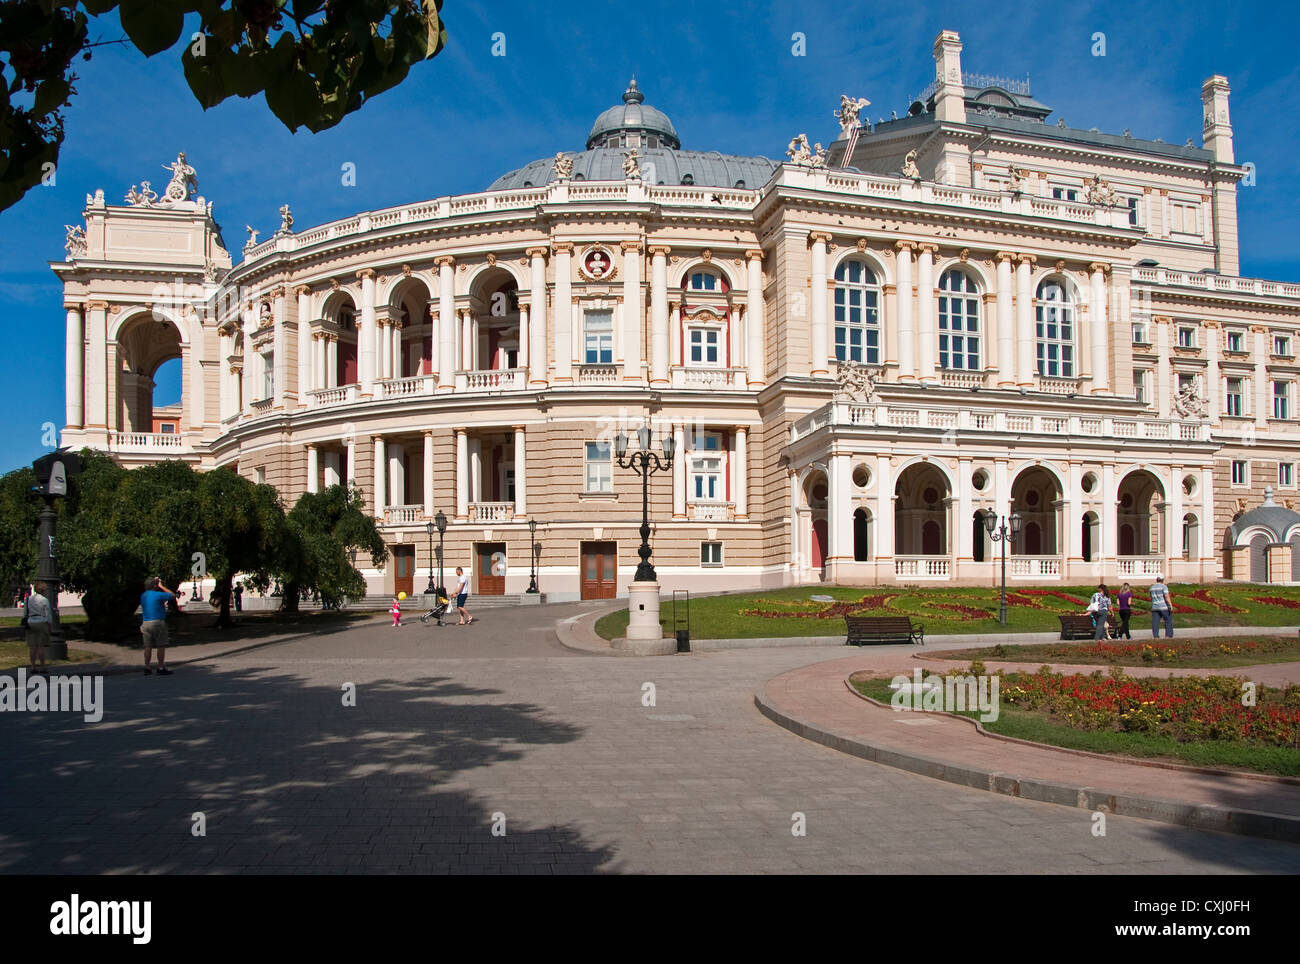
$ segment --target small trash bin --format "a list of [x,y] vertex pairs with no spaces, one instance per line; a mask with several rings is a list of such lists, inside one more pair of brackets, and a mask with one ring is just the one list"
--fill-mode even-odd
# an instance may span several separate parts
[[689,629],[676,629],[677,653],[688,653],[691,651],[690,646],[690,638]]

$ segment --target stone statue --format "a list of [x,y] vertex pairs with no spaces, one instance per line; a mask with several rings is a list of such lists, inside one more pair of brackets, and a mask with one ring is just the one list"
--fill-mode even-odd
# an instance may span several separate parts
[[641,179],[641,171],[639,163],[639,151],[634,147],[623,153],[625,159],[623,163],[623,171],[626,179]]
[[142,181],[138,191],[134,183],[125,197],[128,203],[134,206],[149,207],[154,206],[158,199],[158,195],[150,188],[150,182]]
[[562,152],[557,152],[553,162],[553,166],[552,170],[558,180],[569,180],[572,176],[574,162],[572,158],[567,156]]
[[824,168],[827,162],[828,152],[818,141],[814,146],[814,149],[809,163],[814,168]]
[[806,134],[801,133],[790,140],[786,153],[793,164],[800,165],[811,165],[813,157]]
[[852,131],[861,127],[859,114],[862,109],[870,105],[870,101],[864,98],[852,98],[845,94],[841,96],[840,108],[833,112],[840,124],[841,130],[841,139],[847,138]]
[[917,157],[917,150],[913,149],[906,154],[904,160],[901,173],[906,177],[919,181],[921,175],[916,161]]
[[1028,172],[1013,166],[1009,168],[1009,188],[1012,192],[1019,193],[1023,192],[1023,184]]
[[245,245],[245,249],[254,247],[257,243],[257,237],[260,232],[250,226],[246,225],[246,230],[250,236]]
[[280,233],[291,233],[294,220],[291,213],[289,205],[285,204],[279,210],[281,220]]
[[179,152],[176,161],[171,164],[163,164],[163,168],[172,172],[172,177],[164,192],[163,201],[169,204],[189,200],[190,196],[197,188],[197,179],[195,169],[186,162],[184,152]]
[[878,372],[860,363],[851,361],[837,361],[836,378],[837,389],[836,396],[855,401],[869,402],[875,397]]
[[214,283],[218,280],[219,266],[214,259],[205,259],[203,276],[205,282]]
[[1095,175],[1084,180],[1087,202],[1099,206],[1114,206],[1119,202],[1115,193],[1106,180],[1099,175]]
[[1195,384],[1184,387],[1180,390],[1174,400],[1173,405],[1174,410],[1178,417],[1187,419],[1194,418],[1198,419],[1205,417],[1205,400],[1201,398]]
[[81,225],[65,225],[66,231],[65,248],[67,252],[67,260],[72,260],[85,255],[87,251],[87,241],[84,229]]

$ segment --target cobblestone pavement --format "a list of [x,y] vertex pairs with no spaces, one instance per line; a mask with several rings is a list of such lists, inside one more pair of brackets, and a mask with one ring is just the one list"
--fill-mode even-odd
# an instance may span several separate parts
[[[377,621],[332,636],[290,642],[181,668],[171,677],[118,676],[105,679],[106,717],[96,725],[69,714],[0,714],[0,766],[7,777],[0,805],[0,869],[7,873],[194,872],[817,872],[1061,873],[1297,872],[1300,848],[1275,842],[1185,830],[1164,824],[1111,816],[1105,837],[1094,837],[1088,812],[968,790],[855,759],[800,739],[762,718],[752,703],[760,683],[792,667],[843,656],[843,649],[774,649],[642,658],[590,656],[563,650],[550,633],[551,620],[583,611],[578,605],[488,611],[474,627],[388,629]],[[344,684],[355,685],[356,706],[343,706]],[[646,682],[655,686],[655,706],[642,705]],[[207,835],[191,833],[201,812]],[[800,813],[807,835],[793,834]]]

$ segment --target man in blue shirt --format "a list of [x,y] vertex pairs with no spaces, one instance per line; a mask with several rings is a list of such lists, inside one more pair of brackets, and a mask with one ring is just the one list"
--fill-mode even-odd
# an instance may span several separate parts
[[140,607],[142,615],[141,629],[144,648],[144,675],[151,675],[153,671],[150,666],[152,650],[156,645],[158,651],[158,675],[171,675],[171,671],[165,668],[165,650],[168,640],[166,618],[168,601],[176,599],[174,593],[161,584],[157,577],[151,577],[145,581],[145,589],[140,598]]

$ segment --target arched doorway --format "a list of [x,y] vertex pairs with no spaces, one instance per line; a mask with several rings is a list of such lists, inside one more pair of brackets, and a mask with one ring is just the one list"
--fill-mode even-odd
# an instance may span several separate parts
[[1054,475],[1042,466],[1034,466],[1021,471],[1012,482],[1012,512],[1021,515],[1022,526],[1019,538],[1012,540],[1011,554],[1023,556],[1055,556],[1059,554],[1058,537],[1058,520],[1061,489]]
[[972,561],[977,562],[984,562],[986,558],[986,545],[987,533],[985,519],[985,511],[977,510],[972,517]]
[[810,471],[804,480],[800,490],[801,504],[798,509],[799,522],[795,545],[798,568],[815,577],[823,575],[829,544],[827,508],[829,486],[825,473],[820,468]]
[[949,520],[950,490],[947,477],[936,467],[928,462],[909,466],[901,473],[895,487],[895,556],[946,556],[949,550]]
[[[525,349],[521,345],[521,320],[517,282],[511,274],[498,266],[487,270],[475,278],[471,290],[472,324],[466,370],[511,370],[519,367]],[[588,327],[581,318],[578,323],[585,326],[579,334],[581,349],[578,360],[585,358],[589,348],[598,353],[609,351],[612,362],[613,328],[611,310],[608,325],[602,323],[607,319],[602,315]],[[587,327],[591,328],[593,343],[589,346]]]
[[422,280],[412,277],[403,280],[394,287],[389,300],[389,326],[380,328],[381,337],[388,338],[378,346],[379,371],[381,378],[406,378],[433,373],[433,347],[436,336],[431,320],[430,309],[431,293]]
[[[151,434],[179,432],[183,422],[183,411],[186,407],[184,371],[181,367],[182,343],[180,331],[170,319],[141,312],[123,323],[117,334],[117,356],[118,360],[116,428],[120,431]],[[172,373],[162,386],[168,400],[155,413],[155,393],[159,385],[158,378],[167,376],[164,366]],[[263,397],[254,390],[254,398]]]
[[356,318],[357,312],[351,295],[344,291],[334,293],[326,302],[323,313],[326,325],[322,333],[324,337],[324,359],[318,358],[316,377],[319,388],[326,389],[355,384],[359,381],[358,362],[358,336]]
[[1119,556],[1146,557],[1151,561],[1139,574],[1150,575],[1152,567],[1159,571],[1158,559],[1165,554],[1165,536],[1163,516],[1165,493],[1160,481],[1149,471],[1140,470],[1129,473],[1121,482],[1118,491],[1117,523],[1118,527],[1118,552]]
[[869,561],[870,557],[871,535],[871,515],[867,509],[860,507],[853,513],[854,561]]
[[1255,583],[1268,583],[1267,548],[1269,541],[1265,535],[1257,534],[1250,541],[1249,557],[1250,561],[1250,582]]
[[824,517],[813,520],[812,533],[812,541],[810,559],[811,566],[815,569],[823,569],[825,562],[828,544],[828,534],[827,521]]
[[1199,522],[1197,516],[1193,513],[1188,513],[1183,517],[1181,534],[1182,550],[1181,554],[1185,559],[1194,560],[1199,559]]
[[1099,548],[1099,540],[1098,533],[1099,519],[1095,512],[1089,511],[1084,514],[1081,527],[1081,553],[1083,561],[1092,562],[1095,554]]

